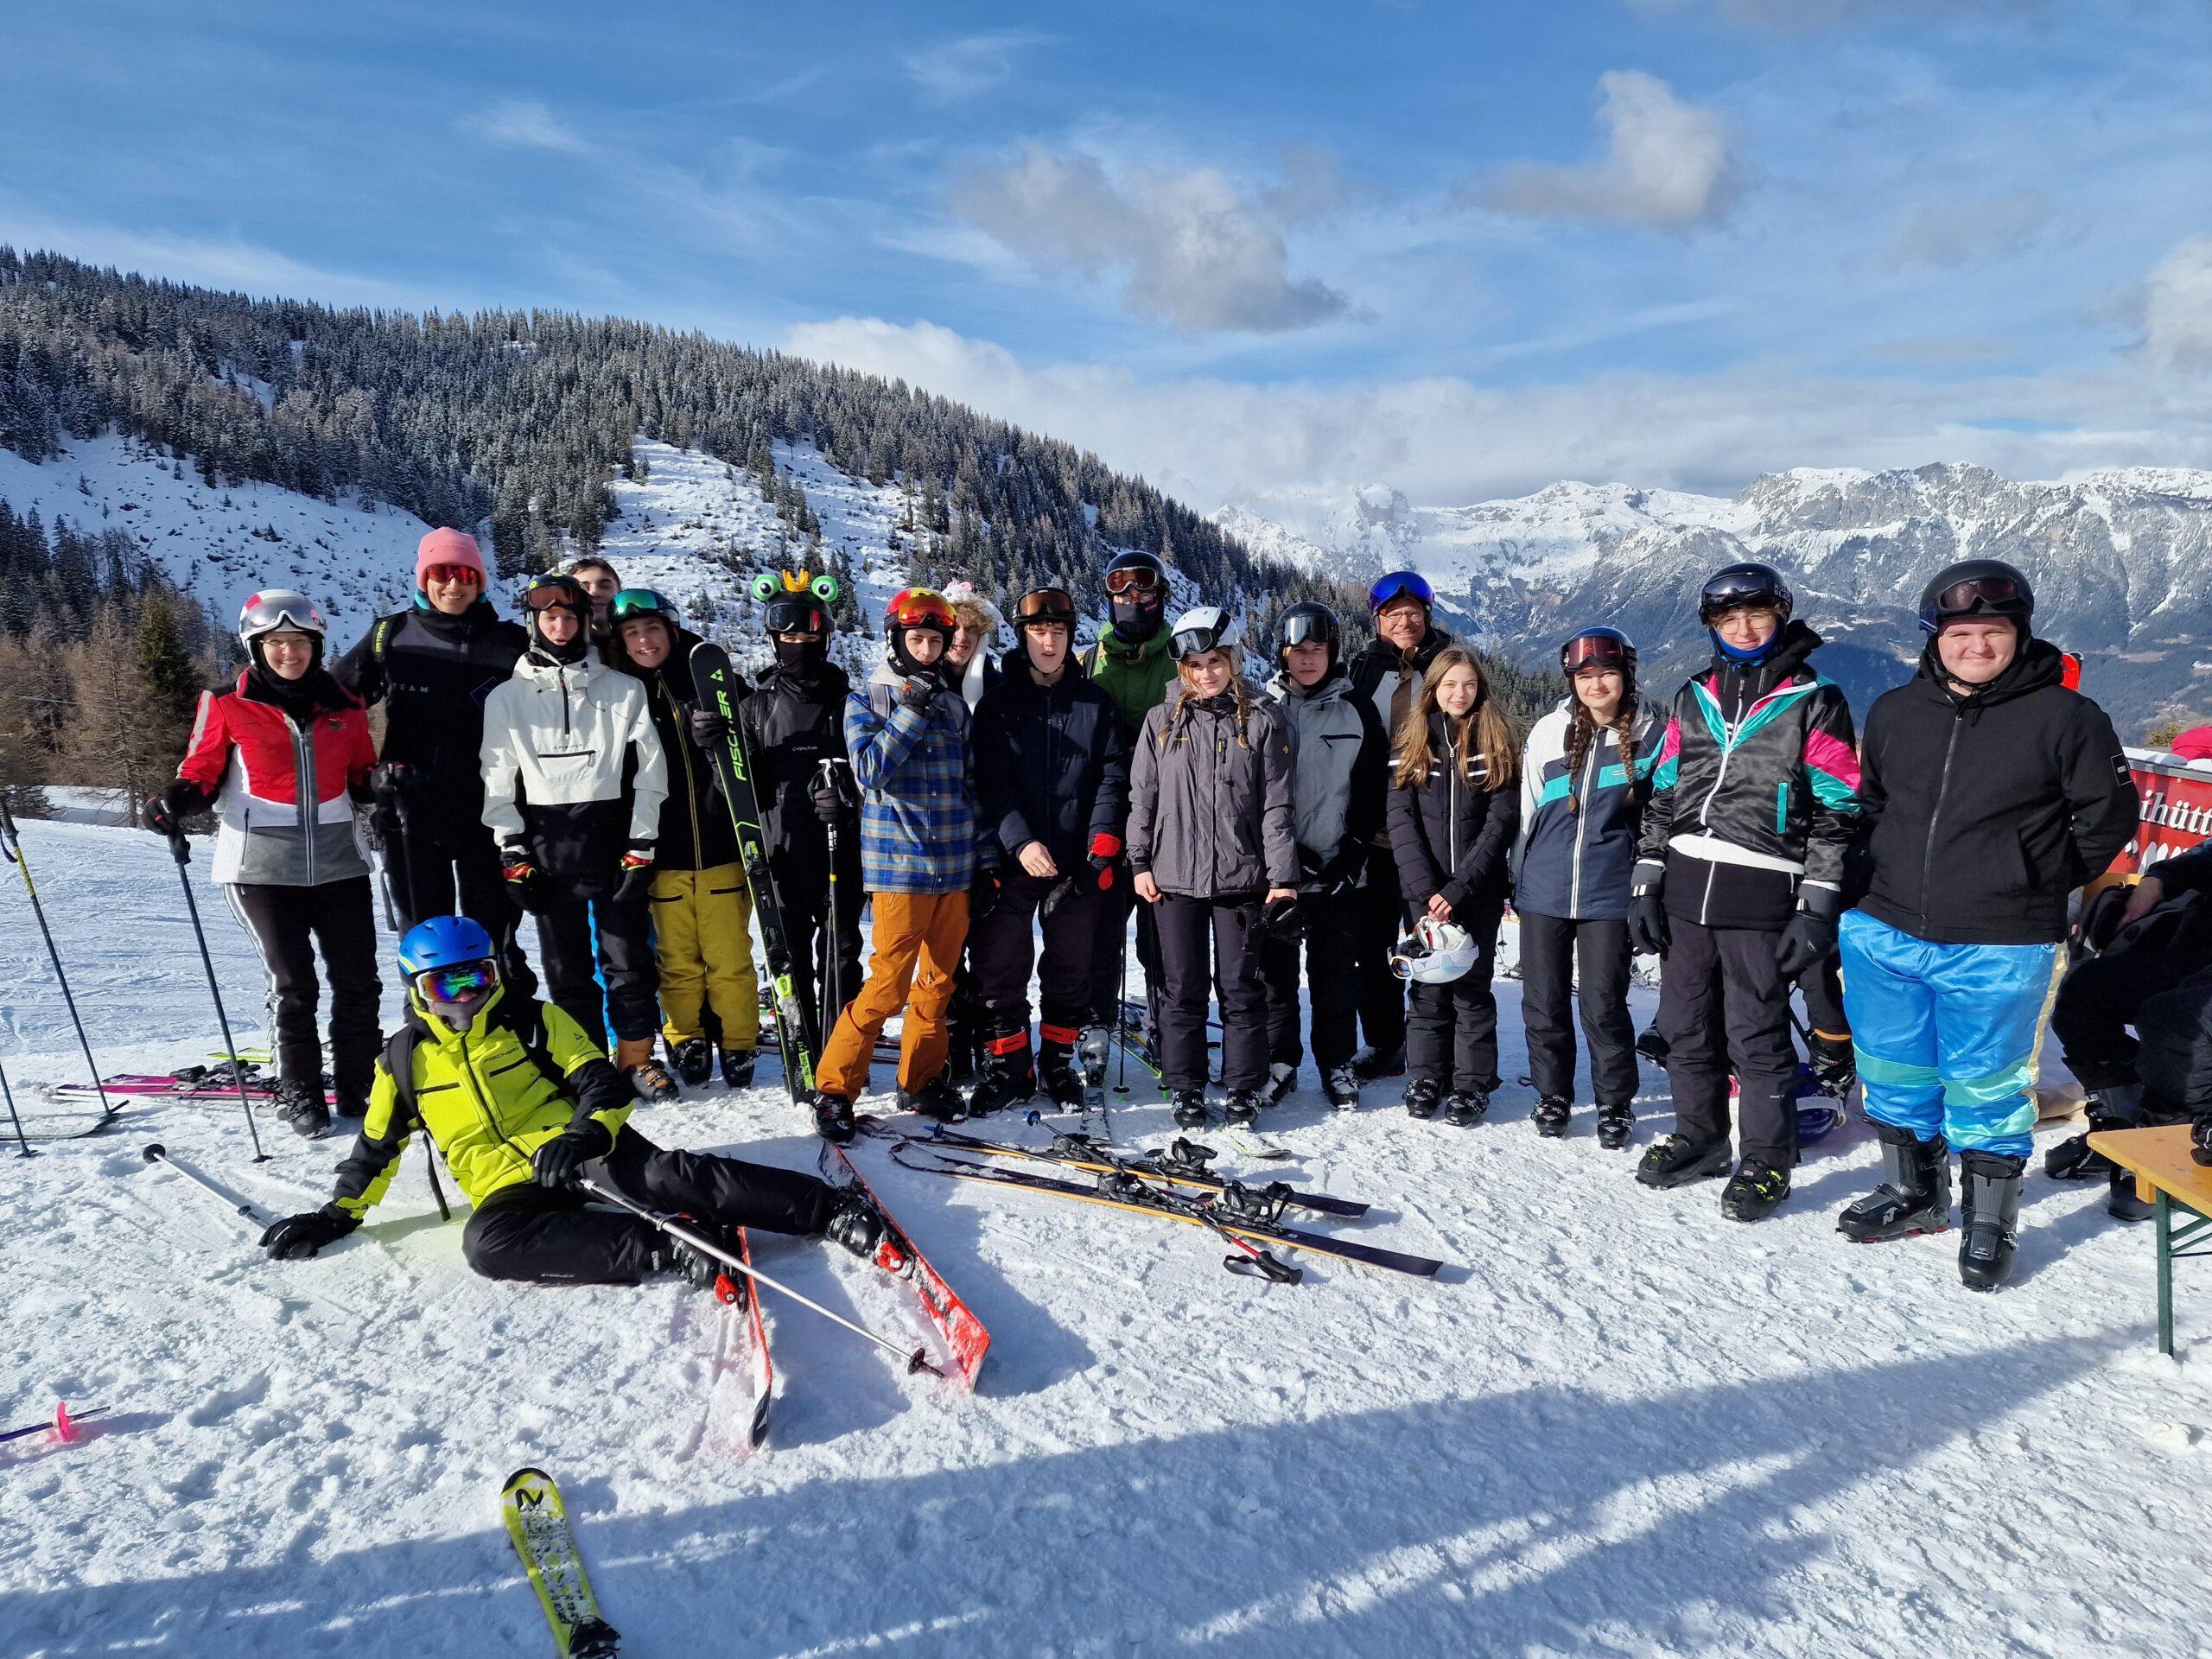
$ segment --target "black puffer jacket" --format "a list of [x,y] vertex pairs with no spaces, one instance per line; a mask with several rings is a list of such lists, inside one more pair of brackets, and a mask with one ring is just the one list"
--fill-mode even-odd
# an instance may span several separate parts
[[[823,759],[848,759],[842,722],[851,681],[843,669],[826,661],[813,677],[804,677],[781,665],[771,665],[740,705],[739,715],[753,767],[768,849],[776,863],[779,890],[788,892],[827,886],[830,871],[827,830],[811,804],[810,785]],[[859,884],[859,818],[856,811],[842,831],[840,880]]]
[[1487,767],[1478,752],[1464,772],[1450,721],[1433,714],[1428,723],[1432,760],[1427,780],[1410,785],[1397,784],[1395,767],[1388,808],[1389,836],[1408,912],[1419,915],[1432,896],[1441,894],[1460,920],[1467,912],[1500,908],[1508,890],[1508,864],[1519,823],[1519,792],[1509,781],[1491,790]]
[[1071,657],[1059,679],[1051,686],[1037,685],[1025,656],[1010,655],[1002,664],[1004,673],[982,696],[976,710],[972,742],[982,832],[996,840],[1008,862],[1031,841],[1041,841],[1063,874],[1078,869],[1097,835],[1121,842],[1128,814],[1130,750],[1116,706]]
[[711,763],[691,741],[688,717],[694,702],[688,664],[690,651],[702,640],[687,630],[677,629],[675,647],[658,669],[643,668],[621,653],[616,664],[645,686],[650,711],[664,753],[669,788],[661,807],[655,862],[661,868],[696,871],[739,861],[740,855],[730,811],[715,786]]
[[1927,658],[1915,679],[1877,699],[1868,716],[1862,753],[1864,809],[1872,819],[1871,887],[1860,906],[1878,919],[1932,943],[2031,944],[2064,938],[2068,893],[2104,870],[2137,829],[2139,803],[2126,760],[2109,720],[2094,702],[2063,686],[2062,654],[2049,643],[2033,639],[2015,663],[1991,685],[1970,697],[1948,689]]
[[459,617],[418,607],[378,618],[361,641],[330,664],[334,677],[365,705],[384,704],[385,726],[379,759],[410,767],[415,782],[406,799],[408,832],[453,848],[480,837],[483,788],[480,768],[484,705],[493,690],[510,677],[529,640],[522,626],[499,617],[488,601],[480,600]]

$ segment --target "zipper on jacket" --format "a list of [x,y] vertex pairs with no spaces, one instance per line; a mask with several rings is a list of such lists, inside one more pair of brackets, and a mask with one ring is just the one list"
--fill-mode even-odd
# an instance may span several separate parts
[[[1710,830],[1709,810],[1725,782],[1727,769],[1742,722],[1748,718],[1749,711],[1739,692],[1739,717],[1732,721],[1724,715],[1720,760],[1714,783],[1701,804],[1698,821],[1700,830]],[[1707,859],[1708,872],[1699,913],[1700,925],[1709,925],[1710,904],[1717,878],[1718,863]]]
[[1937,792],[1929,821],[1923,859],[1923,880],[1919,897],[1918,917],[1923,927],[1927,926],[1929,893],[1936,842],[1936,838],[1948,785],[1948,779],[1964,711],[1955,706],[1952,724],[1939,779]]
[[1579,800],[1571,870],[1569,918],[1580,920],[1580,896],[1584,848],[1594,788],[1594,780],[1601,744],[1593,730],[1589,754],[1586,760],[1583,785]]
[[487,1099],[469,1049],[467,1031],[456,1033],[461,1054],[461,1074],[467,1084],[471,1099],[475,1103],[485,1126],[501,1145],[529,1167],[530,1160],[503,1131]]
[[319,792],[314,762],[313,720],[302,725],[294,721],[293,729],[296,769],[296,804],[305,850],[305,886],[315,886],[316,830],[318,822]]

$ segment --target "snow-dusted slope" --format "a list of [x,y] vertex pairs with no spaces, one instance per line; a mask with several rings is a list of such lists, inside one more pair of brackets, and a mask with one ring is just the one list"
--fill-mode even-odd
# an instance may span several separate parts
[[[0,1650],[53,1659],[120,1653],[541,1659],[551,1648],[493,1510],[501,1478],[531,1462],[561,1478],[607,1610],[635,1655],[1611,1655],[2196,1654],[2212,1603],[2184,1558],[2208,1473],[2207,1281],[2177,1275],[2185,1366],[2152,1351],[2150,1238],[2105,1218],[2101,1194],[2030,1178],[2018,1282],[1995,1297],[1957,1287],[1955,1236],[1862,1249],[1835,1237],[1834,1211],[1877,1179],[1874,1144],[1858,1128],[1814,1148],[1783,1211],[1754,1229],[1722,1221],[1711,1185],[1652,1194],[1579,1122],[1563,1142],[1532,1134],[1528,1090],[1509,1087],[1475,1130],[1412,1122],[1380,1096],[1350,1116],[1329,1111],[1310,1078],[1268,1125],[1295,1158],[1264,1172],[1377,1203],[1373,1220],[1324,1226],[1459,1263],[1433,1284],[1312,1261],[1304,1285],[1269,1288],[1222,1273],[1217,1240],[1104,1208],[1021,1199],[899,1172],[868,1141],[855,1155],[995,1337],[978,1398],[947,1399],[830,1325],[771,1297],[779,1388],[770,1446],[745,1462],[698,1433],[711,1339],[704,1300],[665,1280],[639,1288],[519,1288],[471,1277],[410,1154],[373,1224],[314,1262],[268,1263],[242,1222],[137,1153],[156,1137],[268,1213],[315,1205],[342,1148],[270,1131],[270,1162],[250,1164],[234,1106],[144,1106],[104,1135],[0,1163],[0,1256],[9,1266],[0,1427],[35,1421],[59,1398],[109,1408],[82,1444],[0,1446]],[[166,850],[144,833],[33,823],[25,836],[101,1058],[116,1069],[168,1068],[202,1056],[212,1020]],[[31,1084],[80,1065],[18,888],[0,889],[0,1057],[34,1120],[46,1109]],[[808,1166],[815,1148],[769,1065],[760,1087],[636,1113],[655,1140]],[[761,1236],[755,1259],[842,1313],[911,1330],[900,1291],[817,1248]],[[260,981],[243,938],[205,887],[200,897],[233,1015],[251,1025]],[[1155,1089],[1134,1069],[1119,1135],[1157,1145],[1171,1133]],[[1500,987],[1509,1072],[1522,1041],[1511,983]]]

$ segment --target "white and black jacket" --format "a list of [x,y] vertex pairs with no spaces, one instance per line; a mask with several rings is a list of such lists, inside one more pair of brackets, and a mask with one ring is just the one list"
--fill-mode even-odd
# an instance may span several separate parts
[[505,853],[522,852],[552,880],[588,898],[613,889],[625,850],[652,849],[667,785],[666,762],[644,689],[636,678],[603,665],[593,652],[575,664],[561,664],[536,650],[524,655],[510,679],[493,689],[486,703],[480,757],[486,794],[483,817]]

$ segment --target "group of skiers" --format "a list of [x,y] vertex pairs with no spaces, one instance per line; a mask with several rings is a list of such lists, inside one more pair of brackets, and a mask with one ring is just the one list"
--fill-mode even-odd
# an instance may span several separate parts
[[[939,1120],[1086,1097],[1116,1040],[1154,1063],[1179,1126],[1209,1121],[1210,1012],[1218,1010],[1220,1113],[1247,1124],[1290,1090],[1302,1059],[1300,990],[1325,1097],[1351,1109],[1366,1082],[1402,1074],[1408,1114],[1473,1126],[1500,1084],[1493,975],[1506,906],[1516,912],[1535,1128],[1555,1138],[1572,1122],[1579,1012],[1601,1147],[1633,1139],[1638,1047],[1664,1054],[1675,1120],[1636,1169],[1648,1187],[1723,1178],[1723,1213],[1757,1221],[1787,1198],[1798,1148],[1792,988],[1806,992],[1813,1053],[1833,1082],[1855,1068],[1884,1147],[1884,1183],[1839,1221],[1859,1241],[1948,1228],[1953,1149],[1961,1155],[1964,1282],[1992,1288],[2009,1273],[2033,1106],[2032,1059],[2068,930],[2067,894],[2105,869],[2136,824],[2132,776],[2109,722],[2035,632],[2027,577],[1993,559],[1952,565],[1922,594],[1919,671],[1872,707],[1862,741],[1781,576],[1757,563],[1716,572],[1700,596],[1713,659],[1662,707],[1642,694],[1635,646],[1615,628],[1586,627],[1560,646],[1561,703],[1521,737],[1477,656],[1438,627],[1428,584],[1403,571],[1373,586],[1374,640],[1354,654],[1328,607],[1300,602],[1274,618],[1255,685],[1235,620],[1209,605],[1170,618],[1168,570],[1135,550],[1105,569],[1111,621],[1080,652],[1074,596],[1040,584],[999,610],[970,588],[905,589],[885,608],[883,659],[859,687],[830,660],[831,593],[803,575],[762,581],[772,660],[736,709],[802,1004],[817,1132],[846,1141],[885,1022],[901,1016],[896,1104]],[[658,1152],[622,1125],[629,1098],[667,1099],[684,1083],[750,1081],[760,1030],[747,873],[708,753],[730,741],[729,721],[691,696],[690,633],[665,600],[592,559],[524,585],[523,626],[497,617],[474,540],[441,529],[418,551],[416,599],[326,670],[322,619],[300,594],[257,594],[240,617],[250,664],[231,691],[208,694],[179,780],[149,805],[156,829],[213,804],[222,819],[216,868],[269,964],[282,1111],[305,1133],[326,1128],[313,951],[328,964],[336,1110],[366,1119],[334,1204],[271,1243],[309,1254],[373,1204],[410,1125],[428,1128],[469,1191],[535,1182],[558,1199],[471,1229],[471,1261],[490,1274],[620,1279],[660,1247],[627,1214],[579,1222],[578,1172],[714,1217],[873,1242],[873,1222],[728,1161]],[[370,876],[352,831],[361,803],[407,935],[410,1059],[378,1045]],[[1639,1046],[1627,999],[1635,953],[1662,958],[1658,1023]],[[427,1094],[454,1084],[493,1096],[498,1127],[440,1122]],[[1123,1004],[1130,911],[1146,993],[1133,1020]],[[523,912],[534,915],[549,1007],[515,937]],[[873,953],[861,977],[858,908],[873,908]],[[385,710],[382,753],[369,742],[370,705]]]

